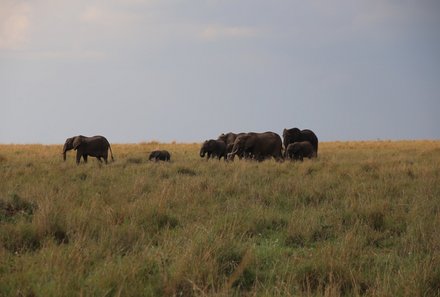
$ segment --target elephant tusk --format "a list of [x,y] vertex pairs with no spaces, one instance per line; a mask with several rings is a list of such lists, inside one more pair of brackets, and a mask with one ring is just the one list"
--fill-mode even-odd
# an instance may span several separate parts
[[235,156],[235,153],[230,153],[228,154],[227,155],[227,159],[229,160],[233,160]]

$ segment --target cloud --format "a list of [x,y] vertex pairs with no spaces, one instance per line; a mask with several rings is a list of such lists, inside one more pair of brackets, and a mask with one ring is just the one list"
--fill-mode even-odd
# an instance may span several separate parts
[[204,26],[201,31],[201,35],[202,39],[212,41],[223,39],[236,38],[247,38],[256,36],[258,32],[255,28],[238,26],[213,25]]
[[366,26],[371,27],[388,26],[388,24],[393,24],[396,26],[402,26],[406,24],[410,24],[421,21],[428,22],[434,21],[437,23],[440,6],[438,1],[421,0],[417,1],[391,1],[371,0],[363,4],[361,9],[358,12],[354,19],[355,25]]
[[139,15],[135,12],[126,11],[110,6],[101,6],[96,5],[92,6],[87,6],[81,13],[79,18],[81,22],[90,24],[94,24],[108,26],[117,26],[123,24],[131,24],[139,21],[140,19]]
[[29,19],[30,9],[29,5],[22,3],[18,3],[18,4],[14,1],[8,1],[0,4],[0,49],[8,49],[10,50],[19,49],[26,44],[29,32],[30,23]]
[[96,22],[100,21],[103,17],[103,13],[102,12],[98,7],[94,6],[89,6],[83,11],[80,17],[81,20],[85,22]]
[[26,57],[32,59],[39,60],[43,59],[44,60],[52,59],[55,60],[96,60],[94,61],[107,59],[111,56],[109,54],[103,51],[83,50],[77,50],[71,49],[73,50],[53,50],[35,51],[31,51],[27,53]]
[[405,4],[400,4],[398,5],[395,3],[383,1],[372,1],[364,6],[362,10],[358,11],[354,18],[354,23],[358,25],[365,26],[373,26],[382,25],[387,23],[399,21],[399,22],[403,21],[406,15],[406,10],[407,8]]

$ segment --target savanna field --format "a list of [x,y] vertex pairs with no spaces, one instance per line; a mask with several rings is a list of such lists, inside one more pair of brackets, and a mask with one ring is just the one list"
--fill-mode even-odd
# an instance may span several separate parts
[[[112,145],[115,161],[103,166],[95,158],[76,166],[74,151],[69,152],[66,163],[62,161],[62,145],[0,145],[0,296],[308,296],[440,296],[440,141],[409,141],[395,142],[379,141],[375,142],[346,142],[320,143],[318,159],[301,162],[245,161],[226,162],[214,160],[207,161],[199,157],[200,144],[166,144],[152,143]],[[158,148],[170,151],[172,162],[148,162],[148,152]]]

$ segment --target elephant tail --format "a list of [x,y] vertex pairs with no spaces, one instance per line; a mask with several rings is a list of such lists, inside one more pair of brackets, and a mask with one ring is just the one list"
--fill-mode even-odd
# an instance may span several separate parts
[[112,150],[110,145],[109,143],[109,148],[112,161],[114,161],[114,156],[113,158]]

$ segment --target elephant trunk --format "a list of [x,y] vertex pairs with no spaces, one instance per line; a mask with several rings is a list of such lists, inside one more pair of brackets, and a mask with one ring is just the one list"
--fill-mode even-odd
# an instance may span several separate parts
[[66,154],[67,148],[66,143],[63,148],[63,154],[62,152],[63,156],[63,161],[66,161]]
[[238,152],[238,148],[234,150],[230,153],[228,154],[227,155],[227,159],[233,161],[235,157],[235,156]]

